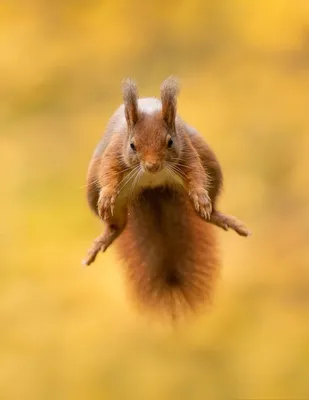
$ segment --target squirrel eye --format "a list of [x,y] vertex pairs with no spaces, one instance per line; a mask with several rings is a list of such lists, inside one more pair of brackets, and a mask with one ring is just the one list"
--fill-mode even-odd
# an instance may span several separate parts
[[130,146],[133,151],[136,151],[136,148],[133,142],[132,144],[131,142]]
[[170,148],[173,144],[173,140],[171,139],[169,139],[168,144],[168,148]]

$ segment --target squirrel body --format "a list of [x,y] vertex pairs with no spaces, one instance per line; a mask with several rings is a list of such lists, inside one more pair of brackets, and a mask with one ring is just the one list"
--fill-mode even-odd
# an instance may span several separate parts
[[222,188],[223,177],[220,164],[213,151],[196,130],[181,119],[177,112],[178,83],[172,78],[168,78],[161,86],[161,100],[154,98],[138,98],[137,87],[133,81],[127,79],[123,85],[123,103],[112,116],[107,125],[106,130],[92,157],[88,170],[87,181],[87,197],[89,206],[106,224],[105,230],[94,242],[84,263],[88,265],[94,261],[99,251],[105,251],[117,237],[116,245],[127,266],[127,274],[132,292],[140,305],[149,306],[155,310],[162,309],[174,316],[188,308],[193,310],[210,300],[215,279],[218,274],[218,261],[216,249],[216,241],[211,223],[226,230],[233,229],[242,236],[247,236],[249,232],[245,226],[234,217],[223,214],[217,210],[217,200]]

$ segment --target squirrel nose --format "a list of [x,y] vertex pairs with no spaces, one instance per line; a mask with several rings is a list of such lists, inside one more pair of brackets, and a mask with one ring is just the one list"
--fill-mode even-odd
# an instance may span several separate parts
[[144,164],[144,166],[146,170],[147,171],[153,173],[157,172],[160,168],[160,166],[161,166],[159,162],[154,162],[146,161]]

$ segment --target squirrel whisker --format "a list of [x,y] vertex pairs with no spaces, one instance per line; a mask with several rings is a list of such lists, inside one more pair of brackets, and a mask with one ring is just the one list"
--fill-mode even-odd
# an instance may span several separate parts
[[187,180],[187,177],[183,171],[182,171],[178,168],[177,167],[177,166],[173,164],[169,164],[169,167],[179,176],[185,180]]
[[120,188],[118,191],[120,193],[124,188],[136,175],[135,173],[137,173],[139,168],[140,168],[138,164],[137,166],[132,169],[128,175],[124,177],[120,184],[124,182],[124,183]]
[[135,189],[140,179],[144,172],[144,170],[140,167],[136,175],[135,176],[134,181],[133,181],[130,193],[130,194],[131,199],[134,194]]

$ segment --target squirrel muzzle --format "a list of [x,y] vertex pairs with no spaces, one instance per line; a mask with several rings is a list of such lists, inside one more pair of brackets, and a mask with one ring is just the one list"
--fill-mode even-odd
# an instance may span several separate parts
[[162,168],[161,163],[158,161],[145,161],[143,164],[144,169],[148,172],[153,173],[159,172]]

